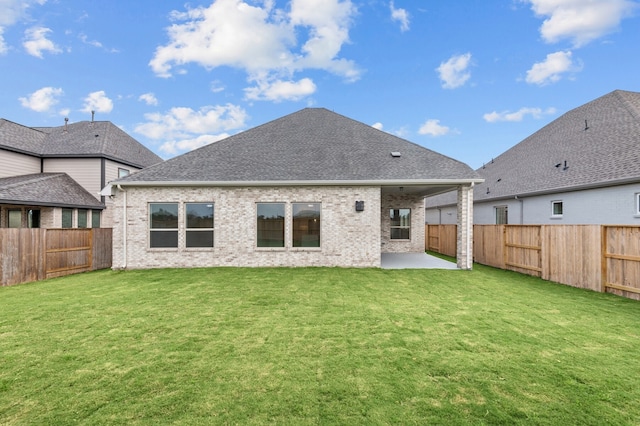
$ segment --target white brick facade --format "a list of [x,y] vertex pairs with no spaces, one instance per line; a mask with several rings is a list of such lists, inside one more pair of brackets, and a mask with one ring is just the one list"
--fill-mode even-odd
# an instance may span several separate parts
[[[135,269],[168,267],[259,266],[296,266],[379,267],[381,251],[406,252],[424,252],[424,211],[421,197],[386,196],[381,201],[381,189],[377,187],[327,187],[261,187],[241,188],[219,187],[126,187],[126,193],[117,190],[114,200],[113,269]],[[214,248],[185,248],[185,203],[193,202],[214,202]],[[149,203],[179,203],[178,220],[178,248],[165,249],[149,248]],[[304,248],[292,247],[291,209],[294,202],[321,203],[321,242],[319,248]],[[257,230],[256,203],[285,202],[285,248],[257,248],[256,240]],[[412,208],[411,241],[389,241],[389,208]],[[126,218],[126,230],[122,227],[124,218],[123,205],[125,197],[127,201]],[[356,212],[355,201],[364,201],[364,211]]]

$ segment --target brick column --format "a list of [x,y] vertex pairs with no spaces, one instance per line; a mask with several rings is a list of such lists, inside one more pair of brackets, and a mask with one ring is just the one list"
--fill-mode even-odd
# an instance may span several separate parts
[[459,269],[471,270],[473,262],[473,189],[472,185],[462,185],[458,187],[457,196],[457,251],[457,265]]

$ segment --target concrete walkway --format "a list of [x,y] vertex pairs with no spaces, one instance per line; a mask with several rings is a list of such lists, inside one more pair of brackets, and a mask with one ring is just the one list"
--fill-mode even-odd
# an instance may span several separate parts
[[424,253],[381,253],[381,268],[386,269],[449,269],[453,270],[458,269],[456,264]]

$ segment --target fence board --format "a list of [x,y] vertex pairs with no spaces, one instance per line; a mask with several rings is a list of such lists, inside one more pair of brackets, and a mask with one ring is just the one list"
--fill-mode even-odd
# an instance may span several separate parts
[[601,291],[601,225],[550,225],[543,227],[546,242],[544,250],[544,265],[542,278],[548,280],[565,284],[575,287]]
[[108,268],[111,266],[111,258],[112,234],[110,229],[13,229],[1,228],[0,233],[0,285],[5,286],[92,270]]
[[603,240],[602,245],[602,269],[602,285],[603,291],[612,293],[629,298],[640,300],[640,255],[640,227],[634,226],[612,226],[608,225],[603,227],[602,236]]
[[504,237],[504,225],[474,225],[474,260],[478,263],[502,269],[505,269],[504,260],[504,253],[502,241]]
[[504,250],[504,263],[507,269],[526,274],[540,277],[542,274],[542,234],[540,225],[505,225]]
[[427,250],[437,252],[449,256],[455,257],[457,253],[457,225],[425,225],[425,246]]

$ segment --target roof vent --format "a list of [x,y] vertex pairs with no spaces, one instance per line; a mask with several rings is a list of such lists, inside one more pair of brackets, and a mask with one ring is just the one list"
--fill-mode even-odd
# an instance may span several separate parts
[[401,153],[397,151],[392,151],[391,154],[392,157],[396,158],[401,157]]

